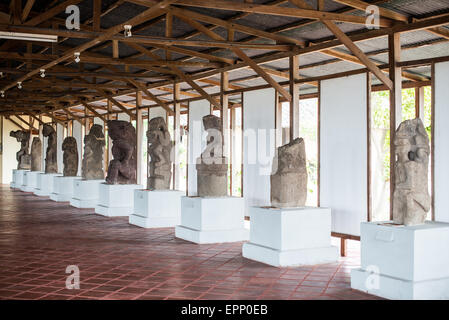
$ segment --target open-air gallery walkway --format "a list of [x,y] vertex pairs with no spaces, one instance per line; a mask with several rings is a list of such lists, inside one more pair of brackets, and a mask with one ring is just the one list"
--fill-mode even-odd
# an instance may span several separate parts
[[[66,203],[53,202],[46,197],[40,197],[0,185],[0,299],[369,299],[374,297],[350,289],[350,269],[359,265],[358,243],[354,242],[349,246],[348,257],[342,258],[336,263],[314,266],[275,268],[243,258],[241,254],[242,243],[203,245],[194,244],[174,238],[174,228],[156,229],[144,229],[129,225],[127,217],[108,218],[94,214],[94,209],[77,209]],[[80,272],[80,289],[66,289],[67,266],[77,266]]]

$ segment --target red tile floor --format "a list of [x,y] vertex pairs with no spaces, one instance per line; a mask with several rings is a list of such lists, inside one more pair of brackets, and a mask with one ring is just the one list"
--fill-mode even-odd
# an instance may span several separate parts
[[[11,189],[5,185],[0,185],[0,299],[299,299],[374,299],[375,297],[350,289],[350,269],[359,265],[357,242],[350,241],[349,256],[336,263],[322,265],[285,268],[275,268],[243,258],[241,254],[242,243],[203,245],[198,245],[174,238],[174,228],[154,229],[144,229],[129,225],[127,217],[107,218],[93,213],[94,209],[77,209],[66,203],[56,203],[47,198]],[[77,265],[80,271],[80,290],[70,290],[65,288],[67,265]]]

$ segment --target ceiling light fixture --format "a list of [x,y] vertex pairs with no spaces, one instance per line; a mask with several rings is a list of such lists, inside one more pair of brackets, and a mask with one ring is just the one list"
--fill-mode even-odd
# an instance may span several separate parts
[[37,34],[27,33],[14,32],[0,31],[0,39],[22,40],[29,41],[53,42],[57,42],[58,40],[58,36],[54,35]]
[[6,91],[2,90],[0,92],[1,93],[1,97],[4,98],[5,96],[5,92]]
[[124,35],[126,37],[131,37],[132,35],[131,28],[133,27],[130,25],[124,25],[124,30],[125,28]]
[[40,69],[40,75],[43,79],[45,76],[45,69]]
[[80,52],[75,52],[74,54],[76,64],[77,63],[81,62],[80,61]]
[[16,83],[18,84],[17,85],[18,89],[22,89],[22,82],[20,81]]

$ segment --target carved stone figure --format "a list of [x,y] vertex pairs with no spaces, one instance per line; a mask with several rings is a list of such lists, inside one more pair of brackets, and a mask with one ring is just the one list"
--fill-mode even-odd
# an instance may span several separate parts
[[57,136],[56,132],[52,126],[47,124],[46,123],[43,127],[43,131],[42,132],[44,137],[48,137],[46,154],[45,163],[45,173],[49,174],[50,173],[58,173],[57,156]]
[[227,178],[228,166],[226,157],[223,156],[223,138],[221,120],[219,117],[212,115],[203,116],[203,126],[208,135],[207,138],[207,146],[201,155],[197,160],[196,168],[197,170],[197,192],[199,197],[212,197],[227,196]]
[[151,158],[149,165],[149,176],[147,182],[147,188],[150,190],[165,190],[170,188],[171,171],[172,163],[170,157],[172,146],[172,142],[165,120],[161,117],[150,119],[149,128],[147,132],[148,147],[148,151]]
[[399,125],[394,139],[396,160],[394,169],[395,171],[395,184],[393,198],[393,219],[395,223],[402,224],[409,226],[423,224],[426,218],[427,213],[430,209],[431,205],[431,199],[428,189],[428,168],[430,148],[428,135],[421,120],[418,118],[411,120],[406,120]]
[[64,167],[63,172],[63,176],[76,176],[78,171],[78,157],[77,142],[74,137],[66,137],[63,142],[62,146],[63,154],[63,161]]
[[31,157],[29,153],[29,149],[30,131],[18,130],[16,131],[12,131],[10,132],[10,136],[16,138],[17,141],[21,143],[21,147],[20,149],[16,154],[16,158],[18,162],[17,167],[18,170],[29,170],[31,165]]
[[98,124],[94,124],[91,128],[88,135],[84,136],[84,155],[82,163],[82,178],[88,180],[97,180],[104,179],[103,160],[104,149],[105,143],[105,138],[102,126]]
[[271,184],[271,204],[275,207],[299,207],[304,206],[307,198],[307,182],[308,178],[306,164],[305,144],[303,138],[296,138],[296,139],[287,144],[279,147],[277,151],[277,155],[274,159],[273,166],[273,173],[270,178]]
[[42,169],[42,145],[41,141],[39,137],[34,137],[32,142],[31,149],[31,171],[41,171]]
[[136,132],[132,124],[126,121],[118,120],[111,120],[107,122],[109,130],[109,135],[112,140],[112,154],[114,159],[110,161],[108,172],[106,179],[106,183],[111,184],[136,184],[136,176],[137,164],[136,160],[137,156],[136,141]]

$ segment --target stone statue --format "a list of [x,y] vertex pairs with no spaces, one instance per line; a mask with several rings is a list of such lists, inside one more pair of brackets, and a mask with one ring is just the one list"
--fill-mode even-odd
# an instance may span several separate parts
[[165,120],[161,117],[150,119],[149,128],[147,132],[148,147],[148,151],[151,158],[149,165],[149,175],[147,183],[147,188],[150,190],[166,190],[170,188],[171,171],[172,163],[170,158],[172,146],[171,138]]
[[304,206],[307,198],[307,182],[308,178],[306,164],[306,159],[305,144],[303,138],[297,138],[286,145],[280,146],[277,150],[277,154],[273,162],[273,173],[270,178],[271,184],[271,205],[274,207],[299,207]]
[[41,162],[42,154],[42,145],[41,141],[39,137],[34,137],[32,142],[31,149],[31,171],[41,171],[42,169],[42,160]]
[[52,126],[48,124],[44,124],[43,129],[43,136],[48,138],[48,139],[45,162],[45,173],[47,174],[54,173],[58,173],[57,156],[57,137],[56,132]]
[[20,149],[16,154],[16,158],[18,162],[17,167],[18,170],[29,170],[31,165],[31,158],[29,153],[29,149],[30,131],[18,130],[16,131],[12,131],[10,132],[10,136],[16,138],[17,141],[21,143],[21,147]]
[[84,136],[84,155],[82,163],[82,178],[88,180],[99,180],[104,179],[103,160],[104,149],[105,143],[105,138],[102,126],[98,124],[94,124],[91,128],[88,135]]
[[109,130],[109,135],[112,140],[112,154],[114,159],[110,161],[108,172],[106,179],[106,184],[136,184],[136,179],[137,163],[136,133],[135,129],[130,122],[119,120],[111,120],[107,122]]
[[407,226],[423,224],[426,218],[427,213],[430,209],[431,205],[431,199],[428,189],[428,168],[430,148],[428,135],[421,120],[418,118],[411,120],[406,120],[399,125],[394,139],[396,160],[394,168],[395,172],[395,183],[393,197],[393,219],[395,223],[402,224]]
[[78,157],[77,142],[74,137],[66,137],[63,142],[62,146],[63,154],[63,161],[64,167],[63,172],[63,176],[76,176],[78,171]]
[[207,145],[201,156],[197,160],[196,168],[197,170],[197,188],[198,196],[203,197],[214,197],[227,196],[227,179],[228,165],[226,157],[223,156],[223,138],[221,120],[219,117],[212,115],[203,116],[203,126],[208,135],[207,138]]

